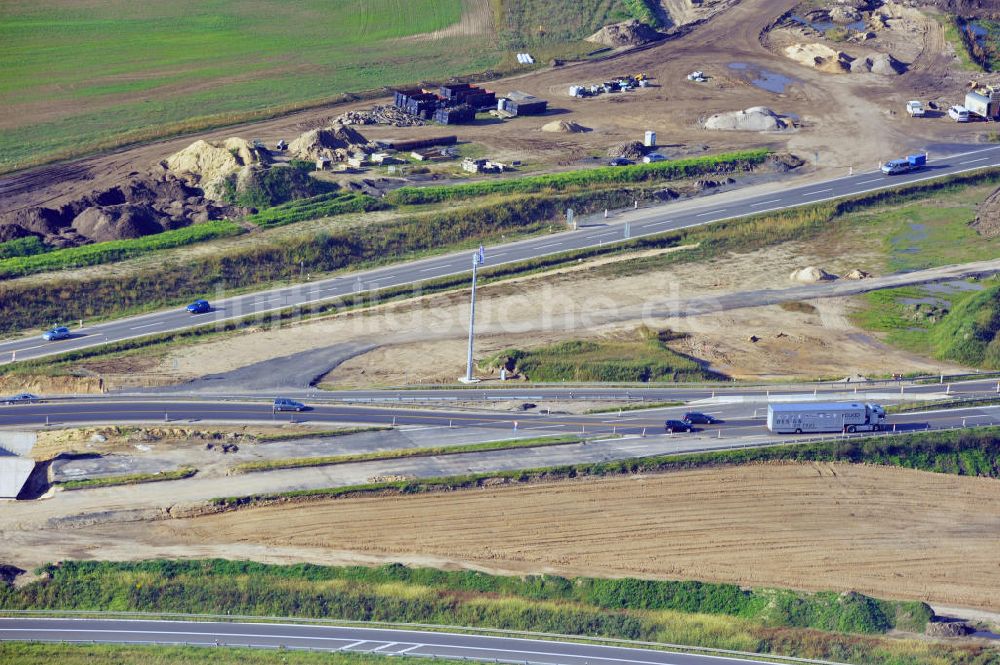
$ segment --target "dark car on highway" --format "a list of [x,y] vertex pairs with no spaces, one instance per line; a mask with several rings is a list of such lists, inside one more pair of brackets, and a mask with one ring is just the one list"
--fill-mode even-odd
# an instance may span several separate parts
[[712,424],[720,421],[711,416],[700,412],[689,412],[684,414],[683,419],[687,424]]
[[665,431],[670,433],[679,432],[689,432],[693,431],[691,424],[681,420],[675,420],[671,419],[665,421]]
[[634,162],[628,159],[619,157],[609,161],[609,166],[626,166],[634,164]]
[[199,314],[209,312],[211,307],[208,301],[203,299],[199,299],[188,305],[185,310],[192,314]]
[[277,412],[282,411],[291,411],[300,412],[308,408],[302,403],[295,400],[284,398],[275,398],[273,405],[273,411]]
[[41,402],[42,400],[36,395],[29,393],[21,393],[3,399],[4,403],[9,405],[18,404],[26,404]]
[[67,339],[72,336],[70,331],[67,327],[59,326],[46,331],[42,336],[45,341],[53,341]]

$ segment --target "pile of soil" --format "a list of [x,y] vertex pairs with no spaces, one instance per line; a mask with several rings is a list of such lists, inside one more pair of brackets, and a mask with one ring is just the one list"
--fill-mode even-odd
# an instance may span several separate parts
[[1000,188],[997,188],[978,208],[977,215],[971,226],[980,236],[990,238],[1000,236]]
[[790,276],[790,280],[803,283],[815,283],[823,281],[833,281],[839,277],[814,266],[810,266],[802,269],[793,271]]
[[778,131],[788,128],[788,124],[772,110],[766,107],[752,107],[745,110],[719,113],[713,115],[706,119],[703,125],[705,129],[733,131]]
[[642,142],[638,141],[631,141],[629,142],[621,143],[611,147],[608,151],[608,156],[613,157],[619,157],[632,160],[640,160],[645,154],[646,148]]
[[661,39],[663,35],[650,26],[635,19],[605,26],[586,39],[586,41],[613,47],[637,46]]
[[926,626],[925,631],[926,635],[934,637],[963,637],[976,631],[975,629],[966,622],[958,621],[930,621]]
[[551,122],[542,126],[541,130],[545,132],[564,133],[578,133],[590,131],[590,129],[588,128],[573,122],[559,120],[561,121],[557,121]]
[[774,153],[768,156],[767,163],[770,168],[775,171],[784,173],[800,167],[805,163],[802,159],[795,155],[790,153]]
[[821,43],[810,43],[806,44],[798,43],[785,48],[784,52],[787,57],[806,66],[812,67],[830,73],[844,73],[850,71],[851,63],[853,59],[845,53],[833,49]]
[[197,141],[166,159],[166,166],[172,173],[190,178],[200,186],[206,197],[222,201],[226,179],[245,166],[264,165],[270,162],[269,154],[266,150],[253,147],[247,140],[233,137],[220,142]]
[[132,177],[122,184],[108,189],[95,191],[58,208],[40,207],[23,208],[0,216],[0,241],[32,236],[55,248],[70,247],[88,243],[139,237],[210,220],[240,217],[245,211],[215,204],[205,198],[202,191],[171,172]]
[[356,130],[349,126],[337,124],[327,128],[315,129],[305,132],[289,144],[289,152],[298,159],[308,160],[312,161],[321,158],[326,158],[336,161],[346,161],[352,152],[362,151],[367,152],[368,141]]
[[870,57],[864,58],[858,58],[850,62],[850,73],[867,72],[890,76],[900,75],[906,71],[906,65],[896,59],[891,54],[881,53]]
[[842,276],[844,279],[853,280],[860,280],[869,278],[873,275],[865,271],[858,269],[853,269]]

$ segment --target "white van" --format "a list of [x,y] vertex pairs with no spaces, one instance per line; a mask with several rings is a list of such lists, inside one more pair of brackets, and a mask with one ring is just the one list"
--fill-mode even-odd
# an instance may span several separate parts
[[948,111],[948,115],[957,122],[969,122],[969,111],[964,106],[956,105],[950,107]]

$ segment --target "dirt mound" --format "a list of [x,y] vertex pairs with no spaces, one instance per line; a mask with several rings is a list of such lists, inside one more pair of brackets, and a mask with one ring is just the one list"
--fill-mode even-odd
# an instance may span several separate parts
[[21,209],[0,217],[0,242],[33,234],[52,247],[70,247],[86,242],[138,237],[167,228],[175,228],[198,222],[230,216],[234,211],[224,208],[210,210],[199,189],[188,184],[171,172],[131,177],[121,185],[93,192],[65,204],[58,209],[39,207]]
[[853,269],[847,273],[843,277],[844,279],[853,280],[859,280],[866,279],[872,277],[871,273],[858,269]]
[[907,68],[903,63],[897,60],[889,54],[882,53],[866,58],[859,58],[850,62],[850,70],[852,73],[865,72],[869,72],[882,75],[891,76],[899,75],[905,72]]
[[590,131],[590,129],[576,123],[567,121],[557,121],[551,122],[542,126],[541,130],[545,132],[562,133],[578,133]]
[[734,131],[779,131],[787,128],[788,124],[769,108],[765,107],[754,107],[739,111],[734,111],[714,114],[704,121],[704,129]]
[[229,138],[224,141],[212,143],[204,140],[198,140],[186,148],[170,156],[166,161],[167,168],[175,174],[194,176],[207,197],[218,200],[222,200],[225,178],[245,166],[266,164],[270,160],[267,152],[261,149],[255,148],[248,142],[239,138]]
[[847,54],[833,49],[821,43],[813,43],[803,44],[799,43],[784,48],[784,54],[791,59],[801,64],[831,73],[844,73],[850,71],[852,59]]
[[990,238],[1000,236],[1000,188],[997,188],[978,208],[976,218],[970,225],[980,236]]
[[966,622],[958,621],[931,621],[926,625],[925,632],[928,636],[937,637],[963,637],[976,631],[974,628]]
[[343,125],[335,125],[328,128],[314,129],[306,132],[290,143],[289,150],[292,155],[300,159],[313,161],[322,157],[338,161],[345,161],[352,152],[366,148],[368,141],[356,130],[349,126]]
[[634,160],[641,159],[645,154],[645,147],[643,143],[639,141],[631,141],[629,142],[621,143],[611,147],[608,151],[608,156],[613,157],[619,157]]
[[614,47],[637,46],[661,39],[663,35],[650,26],[635,19],[605,26],[586,39],[586,41]]
[[803,283],[814,283],[824,281],[832,281],[837,279],[837,276],[829,273],[822,269],[812,266],[793,271],[790,276],[790,280]]
[[795,155],[790,153],[774,153],[768,156],[767,163],[772,169],[778,172],[787,172],[800,167],[805,163],[802,159]]
[[161,225],[162,215],[148,205],[123,204],[121,205],[88,208],[79,214],[72,222],[72,228],[79,234],[97,242],[140,237],[161,232],[165,229]]

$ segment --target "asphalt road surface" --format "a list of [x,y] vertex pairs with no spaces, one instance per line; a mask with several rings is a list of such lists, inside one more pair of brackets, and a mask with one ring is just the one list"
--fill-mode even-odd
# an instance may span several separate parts
[[[887,177],[875,170],[827,181],[792,187],[763,194],[751,194],[714,202],[709,199],[700,207],[687,206],[680,210],[669,205],[637,211],[628,215],[628,225],[589,224],[575,230],[487,248],[486,265],[494,266],[572,250],[618,242],[627,238],[636,238],[758,213],[780,210],[940,177],[1000,165],[1000,145],[985,147],[970,147],[969,151],[944,157],[932,158],[924,170],[909,174]],[[472,252],[466,251],[362,272],[347,274],[301,285],[247,294],[213,302],[213,311],[194,316],[179,308],[74,329],[72,339],[46,343],[37,334],[0,344],[0,363],[30,359],[111,342],[277,311],[290,306],[332,300],[359,292],[415,283],[470,271]]]
[[[663,432],[663,417],[678,417],[685,407],[634,413],[630,412],[584,415],[496,412],[477,412],[468,410],[338,405],[316,405],[301,413],[287,412],[274,413],[269,403],[190,401],[112,400],[99,399],[91,401],[79,400],[0,407],[0,427],[35,427],[45,424],[56,426],[88,424],[173,422],[178,423],[207,422],[344,423],[391,426],[483,427],[522,432],[555,433],[581,433],[650,434]],[[889,422],[899,431],[993,424],[1000,421],[1000,405],[946,410],[934,410],[929,413],[890,415]],[[702,431],[719,431],[721,437],[749,437],[765,434],[763,419],[767,408],[760,402],[756,408],[751,404],[738,404],[708,405],[697,408],[726,421],[719,424],[697,426]]]
[[404,630],[266,623],[228,623],[81,619],[0,618],[0,640],[64,641],[139,644],[219,646],[238,646],[269,649],[286,648],[396,656],[400,655],[522,663],[533,665],[591,665],[618,663],[629,665],[717,665],[721,663],[757,663],[762,661],[732,657],[710,656],[571,642]]

